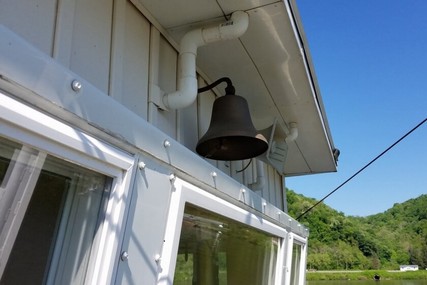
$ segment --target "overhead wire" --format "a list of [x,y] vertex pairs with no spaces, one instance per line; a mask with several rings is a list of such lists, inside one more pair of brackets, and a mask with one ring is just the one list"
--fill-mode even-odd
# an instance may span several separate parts
[[404,139],[422,125],[427,121],[427,117],[405,134],[396,141],[386,149],[369,162],[346,180],[325,196],[320,200],[306,210],[295,219],[298,220],[304,216],[314,208],[325,200],[354,178],[377,160],[385,154]]

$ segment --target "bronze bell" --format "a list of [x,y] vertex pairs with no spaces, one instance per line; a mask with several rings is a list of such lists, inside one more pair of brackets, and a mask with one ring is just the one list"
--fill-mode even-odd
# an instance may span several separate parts
[[210,159],[231,161],[247,159],[258,156],[268,149],[268,145],[267,141],[263,135],[258,134],[252,122],[247,102],[243,97],[232,94],[228,94],[218,98],[214,101],[210,125],[207,132],[199,141],[196,147],[197,154]]

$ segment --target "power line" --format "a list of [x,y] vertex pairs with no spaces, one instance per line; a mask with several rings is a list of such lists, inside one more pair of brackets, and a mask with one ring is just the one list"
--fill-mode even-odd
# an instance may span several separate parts
[[315,207],[341,188],[343,186],[363,171],[386,153],[399,143],[414,131],[427,121],[427,118],[423,120],[408,132],[390,146],[377,156],[359,170],[346,180],[333,190],[320,200],[301,214],[295,219],[298,220],[309,212]]

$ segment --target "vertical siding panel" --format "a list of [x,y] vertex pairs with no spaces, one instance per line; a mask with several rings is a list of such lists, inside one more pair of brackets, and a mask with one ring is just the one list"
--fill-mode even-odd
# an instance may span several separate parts
[[287,195],[286,179],[283,176],[282,180],[283,194],[282,193],[283,197],[283,211],[286,213],[288,213]]
[[[264,168],[265,181],[266,181],[261,193],[261,196],[267,200],[268,201],[270,201],[269,189],[270,181],[269,182],[268,168],[266,164],[264,163],[262,163],[262,167]],[[258,168],[258,165],[257,166]]]
[[57,36],[55,57],[63,64],[90,82],[104,92],[108,94],[109,80],[110,54],[112,19],[112,12],[113,0],[107,0],[102,1],[92,0],[60,0],[59,6]]
[[[177,53],[173,47],[162,37],[160,40],[159,53],[159,85],[160,89],[165,92],[172,92],[176,90]],[[157,108],[157,106],[151,102],[149,104],[149,121],[158,128],[172,137],[176,139],[177,137],[177,120],[176,111],[174,110],[163,111]]]
[[[200,138],[205,134],[209,127],[212,111],[213,104],[216,98],[214,93],[211,91],[207,91],[197,96],[197,104],[198,108],[197,112],[198,124],[198,138]],[[224,172],[230,175],[230,167],[225,167],[224,162],[218,162],[214,160],[207,159],[208,162],[215,166],[216,166]]]
[[253,165],[256,164],[257,159],[251,159],[253,160],[248,159],[246,160],[244,160],[243,163],[244,167],[248,166],[244,171],[243,176],[244,174],[244,184],[247,186],[252,183],[253,183],[254,179],[253,178]]
[[277,193],[278,189],[276,189],[275,174],[275,169],[269,165],[268,166],[268,175],[269,187],[269,191],[270,203],[271,203],[276,206],[278,205],[277,197]]
[[248,170],[252,173],[248,175],[248,180],[251,177],[252,178],[251,181],[248,182],[249,184],[254,183],[256,182],[257,176],[257,163],[258,165],[257,161],[256,161],[252,163]]
[[111,89],[110,93],[113,97],[135,113],[146,119],[147,119],[148,89],[149,44],[150,28],[150,24],[130,2],[123,0],[117,0],[114,6],[114,22],[112,52],[111,83]]
[[[230,176],[231,176],[231,162],[229,161],[218,161],[216,165],[218,169],[219,169],[226,174]],[[215,166],[215,161],[211,160],[209,161],[212,162]]]
[[242,162],[243,161],[232,161],[231,164],[231,176],[237,181],[243,184],[244,183],[243,176],[243,172],[240,170],[242,170],[244,166]]
[[279,209],[283,210],[284,209],[283,204],[283,190],[281,180],[281,175],[273,168],[272,170],[274,173],[275,188],[276,198],[276,205]]
[[199,134],[199,138],[203,136],[206,132],[208,129],[210,124],[210,120],[212,113],[213,104],[216,98],[214,93],[211,91],[207,91],[198,95],[197,99],[198,105],[198,114],[199,128],[198,132]]
[[70,68],[71,53],[73,37],[74,21],[74,16],[76,5],[76,0],[58,0],[57,20],[55,33],[54,46],[54,58],[60,63],[66,67]]
[[198,104],[194,103],[185,109],[178,110],[178,141],[191,150],[195,153],[196,146],[198,141],[197,122],[197,105]]
[[2,24],[21,36],[45,53],[52,56],[53,52],[52,48],[53,46],[56,14],[57,0],[34,0],[30,1],[2,0],[0,3],[0,24]]

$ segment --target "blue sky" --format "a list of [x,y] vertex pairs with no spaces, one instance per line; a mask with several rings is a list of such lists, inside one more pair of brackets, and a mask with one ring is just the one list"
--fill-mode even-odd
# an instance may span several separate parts
[[[427,117],[427,0],[321,0],[297,0],[298,6],[320,88],[335,146],[341,150],[337,173],[311,175],[287,179],[287,187],[299,193],[312,198],[321,199],[415,126]],[[382,212],[394,205],[427,193],[427,122],[408,137],[334,194],[325,200],[326,204],[348,215],[365,216]]]

